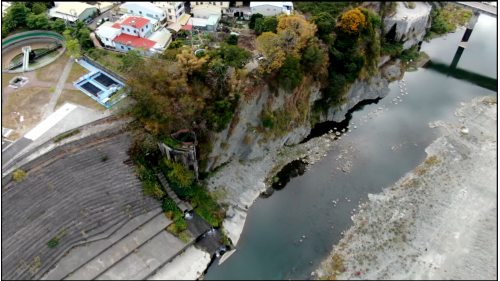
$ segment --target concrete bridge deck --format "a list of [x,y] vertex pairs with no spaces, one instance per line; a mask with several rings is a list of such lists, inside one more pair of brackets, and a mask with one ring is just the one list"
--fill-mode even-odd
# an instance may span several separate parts
[[497,7],[486,4],[479,2],[451,2],[451,1],[447,3],[449,3],[460,6],[464,8],[470,9],[476,11],[478,11],[484,14],[492,16],[496,18],[497,16]]

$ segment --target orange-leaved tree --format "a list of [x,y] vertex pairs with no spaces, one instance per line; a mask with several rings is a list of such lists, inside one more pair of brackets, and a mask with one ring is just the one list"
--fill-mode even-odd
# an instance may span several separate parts
[[[289,16],[285,17],[281,17],[279,20],[277,29],[279,36],[281,32],[283,38],[289,38],[293,37],[297,37],[294,43],[295,43],[291,51],[291,53],[287,51],[287,54],[295,56],[300,57],[301,51],[305,48],[307,44],[309,39],[314,36],[317,29],[316,25],[307,21],[301,17],[295,16]],[[288,44],[283,47],[290,47]],[[291,34],[296,35],[292,37]]]
[[358,34],[365,28],[367,23],[366,21],[366,17],[362,12],[360,9],[356,8],[356,9],[351,10],[343,14],[341,20],[339,24],[339,29],[344,32],[346,33],[353,34]]

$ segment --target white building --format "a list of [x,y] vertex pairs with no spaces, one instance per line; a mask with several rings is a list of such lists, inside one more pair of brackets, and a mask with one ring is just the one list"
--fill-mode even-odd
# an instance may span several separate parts
[[98,12],[96,7],[80,2],[59,2],[59,5],[55,9],[50,11],[49,17],[53,17],[60,18],[66,21],[74,23],[76,20],[83,21],[88,18],[92,16],[93,14]]
[[120,5],[120,12],[132,16],[137,16],[145,18],[150,20],[153,24],[153,31],[157,30],[160,26],[165,24],[167,20],[167,15],[165,11],[152,3],[148,2],[128,2]]
[[97,36],[99,36],[101,40],[105,45],[107,47],[114,48],[116,47],[114,42],[113,41],[115,38],[121,34],[121,30],[122,29],[113,27],[115,23],[109,22],[105,22],[97,28],[95,32]]
[[190,1],[190,5],[192,10],[198,6],[202,5],[203,6],[209,5],[215,7],[221,8],[222,13],[225,14],[226,14],[229,7],[230,2],[228,1],[217,1],[213,2],[199,1]]
[[160,1],[162,2],[154,2],[155,5],[160,8],[166,11],[167,15],[167,21],[170,23],[174,23],[180,20],[186,13],[185,14],[184,2],[180,1],[174,2]]
[[7,2],[3,2],[2,0],[2,18],[6,12],[7,8],[11,6],[11,4]]
[[277,15],[282,13],[286,13],[288,16],[293,10],[293,6],[292,2],[250,2],[251,14],[259,13],[265,16],[270,16]]
[[192,9],[193,15],[194,13],[194,18],[208,19],[211,15],[221,15],[221,8],[210,5],[199,5]]

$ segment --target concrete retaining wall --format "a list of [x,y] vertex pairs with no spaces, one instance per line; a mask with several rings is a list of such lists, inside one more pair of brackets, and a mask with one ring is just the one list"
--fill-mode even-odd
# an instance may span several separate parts
[[118,74],[110,69],[106,67],[89,57],[85,55],[82,55],[82,56],[86,62],[99,69],[105,72],[114,78],[125,84],[126,82],[126,78]]
[[[38,43],[52,43],[56,41],[61,44],[65,43],[65,40],[63,36],[55,32],[39,30],[34,30],[36,31],[31,31],[19,33],[8,37],[2,40],[2,56],[16,49],[20,49],[24,46],[31,44]],[[59,53],[56,57],[54,57],[53,61],[45,65],[33,68],[30,68],[30,71],[36,70],[46,66],[60,58],[65,52],[67,48],[63,48],[63,51]],[[3,73],[21,73],[24,71],[21,69],[19,70],[2,70]]]

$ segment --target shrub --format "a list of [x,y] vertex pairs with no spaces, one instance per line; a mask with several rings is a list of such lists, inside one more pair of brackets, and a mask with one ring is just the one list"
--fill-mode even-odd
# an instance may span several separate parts
[[274,123],[272,117],[268,116],[267,116],[262,119],[262,123],[264,127],[264,128],[268,128],[273,129],[275,124]]
[[182,47],[184,44],[182,40],[178,40],[171,42],[168,47],[168,49],[176,49]]
[[253,140],[252,139],[248,134],[244,139],[244,143],[247,145],[250,145],[251,144]]
[[101,159],[102,162],[104,162],[108,159],[107,155],[104,155]]
[[142,184],[143,190],[143,194],[152,196],[159,200],[163,198],[165,194],[165,193],[160,185],[155,181],[143,181]]
[[77,130],[73,131],[67,134],[63,135],[60,136],[55,139],[54,138],[54,142],[58,142],[66,138],[68,138],[77,134],[80,133],[80,130]]
[[167,175],[170,181],[184,188],[189,188],[195,179],[195,173],[191,170],[185,165],[181,163],[171,161],[164,157],[164,162],[169,171]]
[[57,246],[59,242],[57,239],[51,239],[47,244],[47,245],[49,248],[53,248]]
[[234,34],[230,35],[226,41],[229,45],[237,45],[238,41],[238,36]]
[[51,92],[55,92],[55,87],[52,87],[48,90]]
[[177,204],[169,197],[167,197],[164,201],[162,207],[163,211],[167,213],[171,211],[177,211],[178,209]]
[[25,171],[16,168],[16,170],[15,168],[12,174],[12,178],[17,182],[19,182],[21,181],[25,178],[26,174]]
[[189,243],[191,239],[189,235],[185,232],[181,232],[178,237],[181,241],[185,243]]

